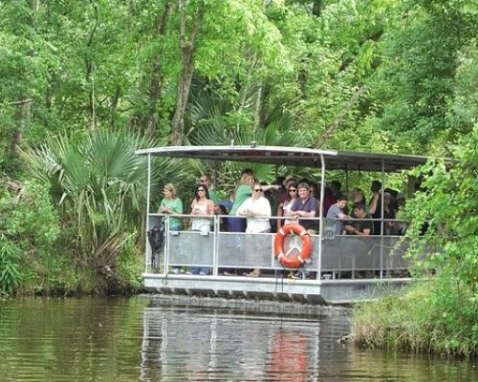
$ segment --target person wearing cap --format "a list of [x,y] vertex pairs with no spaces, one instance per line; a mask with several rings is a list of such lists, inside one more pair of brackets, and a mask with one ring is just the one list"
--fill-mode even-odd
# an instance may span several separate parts
[[396,207],[395,214],[396,214],[405,207],[406,202],[405,195],[401,192],[399,192],[395,200],[396,202]]

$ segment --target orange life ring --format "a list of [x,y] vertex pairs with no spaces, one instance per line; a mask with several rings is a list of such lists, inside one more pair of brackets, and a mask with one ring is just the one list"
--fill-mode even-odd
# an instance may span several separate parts
[[[308,231],[302,226],[298,224],[285,224],[277,233],[275,237],[274,244],[274,252],[277,259],[283,266],[291,268],[297,268],[301,266],[306,260],[309,256],[311,251],[311,244],[310,235]],[[292,257],[285,255],[283,247],[283,243],[285,236],[290,233],[293,233],[301,237],[302,245],[302,250],[299,255]]]

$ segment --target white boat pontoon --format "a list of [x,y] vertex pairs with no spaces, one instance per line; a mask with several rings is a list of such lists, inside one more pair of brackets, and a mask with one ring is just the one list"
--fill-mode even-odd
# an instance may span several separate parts
[[[162,147],[136,150],[137,155],[148,155],[148,203],[146,227],[148,231],[165,221],[164,247],[158,254],[153,253],[150,246],[146,245],[146,269],[142,276],[147,289],[164,293],[196,295],[212,295],[224,297],[254,297],[319,303],[340,304],[374,298],[392,291],[411,280],[406,276],[407,262],[403,256],[407,245],[402,236],[360,236],[335,235],[328,229],[334,222],[324,218],[322,212],[327,170],[378,172],[382,174],[382,187],[386,187],[384,173],[404,171],[425,163],[428,158],[419,156],[388,154],[376,154],[290,147],[250,146],[188,146]],[[320,169],[320,212],[317,218],[319,231],[311,236],[312,247],[309,259],[301,270],[304,277],[288,278],[290,269],[285,269],[276,259],[274,251],[275,233],[250,234],[220,231],[220,216],[215,216],[213,220],[214,228],[208,235],[193,231],[169,232],[169,216],[152,212],[150,198],[152,165],[155,157],[180,158],[203,160],[249,162]],[[172,274],[172,267],[207,267],[210,271],[209,275]],[[242,277],[242,271],[258,267],[263,271],[263,277]],[[223,269],[239,270],[236,276],[224,276]],[[301,251],[301,240],[296,238],[291,245]],[[181,215],[180,218],[189,219],[191,215]],[[413,188],[413,182],[409,181],[409,191]]]

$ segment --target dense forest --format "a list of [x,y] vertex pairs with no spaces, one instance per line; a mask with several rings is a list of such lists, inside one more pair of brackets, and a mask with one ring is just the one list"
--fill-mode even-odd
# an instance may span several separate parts
[[[397,152],[454,158],[457,167],[450,172],[438,161],[421,170],[427,177],[427,192],[419,193],[409,208],[418,228],[426,220],[434,220],[430,233],[442,233],[440,255],[431,256],[426,266],[441,269],[448,275],[447,294],[436,293],[434,303],[446,325],[461,325],[476,313],[478,267],[475,257],[477,199],[471,197],[476,189],[478,90],[478,4],[471,0],[54,0],[13,0],[0,2],[0,164],[2,172],[0,194],[0,294],[103,291],[139,286],[141,231],[145,206],[145,165],[134,153],[135,148],[159,145],[251,143],[357,150],[368,152]],[[159,184],[188,175],[193,178],[203,171],[202,164],[164,161],[154,180]],[[467,317],[452,315],[450,306],[438,298],[444,295],[458,304],[449,291],[466,290]],[[452,341],[442,348],[468,351]],[[471,348],[478,343],[477,325],[471,327],[475,339]],[[225,175],[235,169],[223,168]]]

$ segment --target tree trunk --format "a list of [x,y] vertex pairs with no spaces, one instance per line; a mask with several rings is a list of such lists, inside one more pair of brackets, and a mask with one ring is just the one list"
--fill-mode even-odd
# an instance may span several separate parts
[[322,4],[323,0],[314,0],[312,10],[312,14],[317,17],[320,17],[322,12]]
[[204,12],[204,5],[200,4],[195,16],[190,36],[188,41],[186,34],[186,16],[185,9],[187,0],[180,0],[180,31],[181,53],[182,68],[179,80],[176,108],[172,123],[172,132],[171,145],[181,145],[183,139],[184,123],[184,117],[194,70],[194,53],[197,34],[201,25]]
[[262,81],[261,81],[258,86],[258,91],[257,89],[256,96],[254,110],[254,119],[253,136],[253,140],[257,142],[257,131],[260,125],[261,119],[262,96],[263,88]]
[[17,101],[13,103],[17,106],[16,116],[17,124],[17,128],[13,131],[12,140],[11,146],[12,152],[16,152],[17,148],[21,146],[23,139],[23,135],[27,125],[28,120],[30,113],[31,103],[32,99],[24,99],[26,100]]
[[[86,71],[85,76],[86,82],[90,84],[90,89],[88,95],[88,104],[90,123],[90,133],[94,133],[96,130],[96,110],[95,103],[94,64],[90,58],[86,57],[85,60],[85,65]],[[98,9],[97,5],[90,0],[90,2],[93,8],[95,17],[93,26],[90,33],[87,43],[87,49],[92,49],[93,39],[98,26]]]
[[[156,131],[158,126],[158,121],[157,106],[158,102],[161,97],[163,77],[162,68],[162,58],[164,55],[164,47],[161,51],[156,53],[153,59],[152,66],[152,74],[150,88],[149,110],[146,123],[146,130],[153,135]],[[164,36],[166,32],[169,19],[171,12],[172,5],[171,1],[166,1],[164,11],[161,17],[157,17],[154,29],[158,36]]]

